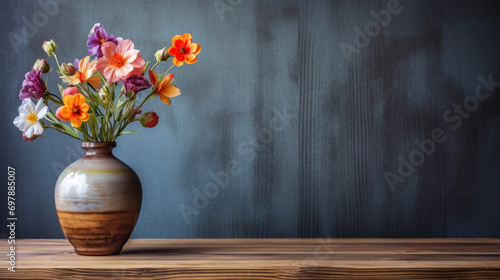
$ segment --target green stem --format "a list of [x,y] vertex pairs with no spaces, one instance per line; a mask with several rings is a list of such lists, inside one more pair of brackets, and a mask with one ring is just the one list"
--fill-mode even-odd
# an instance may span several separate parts
[[151,69],[151,70],[155,70],[153,69],[158,65],[160,61],[157,61],[153,66]]
[[49,100],[53,101],[56,105],[63,106],[64,106],[63,102],[60,98],[60,97],[51,93],[48,93],[48,96]]
[[165,74],[163,76],[164,78],[167,74],[171,69],[172,68],[176,65],[171,65],[173,66],[169,67]]
[[76,137],[68,133],[58,129],[52,125],[45,124],[44,127],[46,128],[50,128],[55,130],[59,132],[67,135],[74,138],[79,140],[82,141],[82,139],[78,137]]

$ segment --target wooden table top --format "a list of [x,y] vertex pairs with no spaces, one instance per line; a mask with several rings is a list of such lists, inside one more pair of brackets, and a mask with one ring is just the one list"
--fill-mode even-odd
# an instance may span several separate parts
[[120,255],[106,256],[83,256],[75,254],[71,245],[64,239],[16,239],[16,272],[9,272],[4,262],[3,268],[0,272],[0,279],[138,279],[335,279],[500,279],[500,239],[483,238],[479,239],[462,238],[432,239],[318,239],[133,239],[128,242]]

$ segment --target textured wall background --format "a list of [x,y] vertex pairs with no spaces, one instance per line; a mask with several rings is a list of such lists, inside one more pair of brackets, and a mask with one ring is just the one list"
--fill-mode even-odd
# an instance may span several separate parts
[[[500,81],[500,3],[496,1],[400,1],[399,5],[392,0],[368,1],[255,1],[246,0],[182,1],[59,1],[4,1],[0,13],[2,19],[0,55],[1,107],[0,113],[2,170],[12,165],[17,171],[18,237],[63,238],[56,214],[53,197],[54,185],[60,170],[83,154],[77,141],[51,131],[32,143],[22,141],[21,134],[12,124],[20,103],[18,95],[24,76],[36,59],[46,57],[41,47],[43,40],[54,39],[59,45],[59,57],[66,62],[87,55],[86,37],[94,22],[101,22],[109,33],[132,39],[146,60],[154,60],[153,53],[168,43],[173,35],[190,32],[203,49],[196,64],[172,69],[182,93],[169,108],[158,100],[149,107],[161,116],[159,125],[154,129],[120,137],[115,154],[135,169],[142,180],[144,191],[143,207],[133,238],[234,237],[355,237],[473,236],[500,237],[500,101],[497,84],[490,84],[479,89],[481,100],[473,97],[482,76],[485,80]],[[205,187],[226,169],[230,161],[236,172],[218,192],[206,193]],[[435,129],[444,143],[425,144],[428,154],[422,158],[415,141],[431,138]],[[0,213],[5,222],[7,187],[3,184]],[[399,170],[401,158],[418,166]],[[379,19],[383,25],[377,24],[371,12],[386,10]],[[461,117],[457,106],[468,101]],[[390,172],[391,189],[386,172]]]

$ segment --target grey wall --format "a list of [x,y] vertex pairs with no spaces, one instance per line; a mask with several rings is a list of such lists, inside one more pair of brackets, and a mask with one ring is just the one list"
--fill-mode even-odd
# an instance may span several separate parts
[[[388,24],[377,30],[371,11],[387,10],[389,0],[373,1],[80,1],[59,4],[45,22],[38,1],[3,1],[0,13],[2,20],[0,54],[1,107],[0,113],[2,170],[12,165],[17,171],[18,237],[63,238],[54,207],[54,184],[61,169],[83,154],[77,141],[51,131],[32,143],[24,142],[19,131],[12,124],[20,103],[18,95],[24,76],[36,59],[46,57],[41,48],[42,41],[53,38],[59,45],[59,57],[66,62],[87,55],[86,37],[94,22],[101,22],[109,33],[131,39],[147,60],[154,60],[153,51],[168,45],[172,35],[190,32],[203,49],[196,64],[172,69],[182,93],[169,108],[158,100],[148,106],[161,116],[159,126],[139,134],[122,136],[114,153],[135,169],[142,180],[144,191],[143,207],[133,238],[243,237],[364,237],[465,236],[500,237],[500,101],[496,85],[488,87],[495,92],[480,100],[473,97],[482,77],[500,82],[500,3],[496,1],[402,1]],[[224,171],[231,160],[239,172],[229,177],[228,185],[205,198],[199,194],[213,179],[209,174]],[[426,144],[428,154],[422,158],[415,141],[431,138],[434,131],[444,133],[445,143]],[[33,16],[39,17],[38,27],[30,34],[23,34],[25,21],[33,21]],[[0,215],[6,220],[6,185],[1,190]],[[375,33],[371,38],[356,38],[356,28]],[[469,102],[462,117],[451,110],[465,101]],[[398,170],[401,160],[411,161],[416,167]],[[386,179],[390,171],[394,184],[392,190]],[[8,40],[15,33],[20,41],[14,44]],[[479,92],[483,97],[489,90],[483,86]],[[193,211],[184,218],[183,209]]]

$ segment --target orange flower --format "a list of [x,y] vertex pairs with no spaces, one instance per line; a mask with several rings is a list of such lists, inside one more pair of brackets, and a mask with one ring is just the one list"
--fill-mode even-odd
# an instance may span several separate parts
[[184,61],[189,64],[193,64],[196,63],[197,59],[196,55],[201,51],[201,47],[197,44],[192,42],[192,36],[188,33],[186,33],[181,36],[177,35],[172,38],[172,46],[168,48],[168,53],[173,56],[173,61],[174,65],[178,66],[182,66]]
[[86,81],[95,88],[100,89],[100,79],[98,75],[92,76],[96,69],[95,64],[96,60],[89,63],[90,58],[91,57],[87,56],[79,61],[79,70],[72,76],[68,76],[69,84],[76,85],[85,81]]
[[175,86],[170,84],[173,80],[174,79],[174,75],[173,74],[169,74],[163,77],[161,81],[158,82],[158,77],[155,71],[148,69],[150,79],[152,84],[155,85],[155,89],[160,98],[162,102],[168,105],[171,105],[171,101],[170,98],[173,97],[177,96],[181,94],[180,90]]
[[73,95],[64,95],[63,100],[64,106],[57,109],[56,116],[63,121],[70,121],[73,126],[77,128],[81,126],[82,122],[86,122],[90,117],[88,113],[87,113],[89,109],[89,105],[85,101],[85,97],[80,93]]

